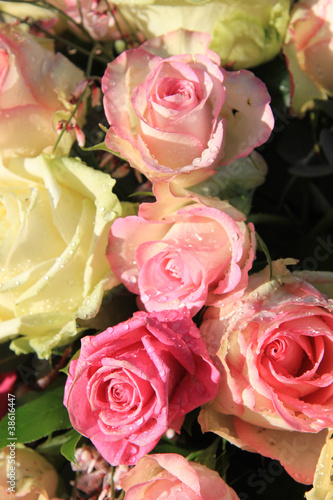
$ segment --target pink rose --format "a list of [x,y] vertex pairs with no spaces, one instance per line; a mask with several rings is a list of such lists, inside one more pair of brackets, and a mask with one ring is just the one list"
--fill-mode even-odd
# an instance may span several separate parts
[[151,314],[138,312],[130,319],[96,336],[83,337],[79,358],[70,363],[69,375],[65,388],[64,403],[68,410],[73,427],[79,432],[89,438],[104,458],[113,465],[134,463],[156,445],[162,435],[170,427],[179,432],[186,413],[215,397],[220,375],[210,360],[199,331],[192,321],[187,312],[173,311],[165,311],[161,313]]
[[[210,308],[205,315],[201,328],[202,335],[221,373],[220,389],[217,398],[202,411],[199,419],[203,430],[216,432],[238,446],[279,460],[288,472],[298,481],[311,484],[319,454],[325,440],[325,429],[333,425],[333,301],[324,297],[315,287],[302,279],[301,273],[289,274],[282,260],[274,263],[274,277],[270,282],[268,269],[250,277],[248,290],[240,300],[221,309]],[[333,273],[328,273],[328,278],[333,282]]]
[[[41,45],[30,35],[19,31],[13,27],[2,25],[0,29],[0,156],[7,158],[14,156],[34,157],[47,148],[52,149],[56,142],[59,134],[57,128],[58,122],[67,120],[75,106],[69,102],[70,96],[79,82],[84,78],[84,74],[60,53],[54,54],[52,43],[48,41],[49,49]],[[68,153],[75,138],[75,133],[66,132],[57,151],[61,153]]]
[[308,108],[313,106],[313,99],[327,99],[327,95],[333,97],[333,74],[332,70],[333,62],[333,2],[329,0],[303,0],[295,4],[292,11],[289,25],[283,49],[287,59],[291,81],[291,92],[292,108],[296,114],[301,114]]
[[273,116],[269,105],[270,99],[264,84],[249,71],[228,72],[220,67],[220,59],[216,53],[208,49],[210,38],[209,34],[180,30],[149,40],[136,49],[125,51],[109,64],[102,80],[105,113],[110,125],[105,141],[108,148],[118,152],[152,181],[166,181],[175,178],[185,186],[193,185],[213,175],[217,166],[247,155],[255,148],[267,141],[273,126]]
[[157,202],[141,204],[138,216],[130,216],[116,220],[111,227],[107,255],[112,269],[130,291],[139,295],[147,310],[154,311],[187,307],[193,317],[203,305],[219,305],[223,302],[242,295],[248,283],[248,272],[251,267],[254,256],[254,230],[252,224],[246,225],[244,215],[227,203],[212,198],[196,197],[187,191],[178,192],[178,196],[172,196],[166,183],[154,186]]
[[[121,38],[121,35],[118,30],[115,20],[116,17],[118,24],[124,25],[121,17],[116,12],[116,7],[108,0],[80,0],[80,10],[78,0],[62,0],[64,6],[64,10],[68,16],[78,23],[81,23],[81,14],[82,16],[82,24],[92,38],[99,41],[115,40]],[[83,31],[75,27],[75,31],[79,36],[83,36]],[[55,4],[55,0],[51,1]]]
[[238,498],[234,490],[225,483],[218,473],[196,462],[188,462],[184,457],[171,453],[169,454],[155,454],[144,456],[138,461],[137,465],[121,478],[120,483],[123,488],[126,492],[124,500],[154,500],[158,498],[172,498],[182,500],[237,500]]
[[0,375],[0,420],[7,414],[8,410],[8,393],[12,393],[17,377],[15,370],[10,372],[2,373]]

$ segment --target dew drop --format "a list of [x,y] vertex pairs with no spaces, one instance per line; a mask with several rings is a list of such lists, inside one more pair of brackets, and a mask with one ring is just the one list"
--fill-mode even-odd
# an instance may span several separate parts
[[67,50],[68,54],[73,55],[75,55],[77,53],[77,49],[72,47],[67,47]]

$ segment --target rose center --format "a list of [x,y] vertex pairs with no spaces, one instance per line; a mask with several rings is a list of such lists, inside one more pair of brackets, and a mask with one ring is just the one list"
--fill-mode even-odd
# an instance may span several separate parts
[[198,98],[197,98],[195,86],[192,82],[169,77],[167,78],[162,78],[159,83],[156,92],[157,98],[165,103],[168,107],[170,106],[179,108],[179,107],[191,105],[196,102]]
[[292,376],[297,375],[302,365],[304,354],[302,347],[294,340],[288,337],[281,336],[280,338],[275,339],[266,346],[265,350],[265,354],[269,360],[273,363],[275,370],[280,373],[287,373]]
[[111,383],[110,392],[110,396],[114,402],[118,403],[125,404],[131,399],[131,393],[133,392],[133,388],[128,384],[118,384],[112,385]]
[[169,275],[169,276],[178,280],[181,280],[181,273],[179,269],[179,265],[173,260],[169,260],[166,265],[165,268],[165,269]]

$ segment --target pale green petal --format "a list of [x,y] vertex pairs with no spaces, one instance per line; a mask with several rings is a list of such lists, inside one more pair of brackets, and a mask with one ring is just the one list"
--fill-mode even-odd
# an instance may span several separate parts
[[272,59],[279,53],[285,34],[289,20],[290,0],[253,0],[249,2],[242,0],[232,1],[228,0],[198,1],[190,1],[116,0],[122,14],[133,27],[138,29],[149,39],[180,28],[208,33],[211,35],[210,49],[216,51],[220,57],[223,65],[232,66],[234,69],[252,67]]
[[131,215],[137,215],[139,207],[140,204],[138,203],[125,202],[121,202],[122,213],[122,217],[125,217]]

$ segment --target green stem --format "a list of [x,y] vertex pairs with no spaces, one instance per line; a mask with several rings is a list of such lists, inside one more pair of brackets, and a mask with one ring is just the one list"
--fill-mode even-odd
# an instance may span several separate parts
[[83,16],[82,12],[81,1],[79,0],[75,0],[77,1],[78,11],[79,9],[80,21],[81,25],[83,25]]
[[104,2],[106,5],[107,10],[113,18],[117,29],[119,32],[121,37],[125,42],[124,38],[124,36],[123,34],[120,26],[117,19],[116,18],[108,2],[108,0],[104,0]]
[[137,42],[141,44],[142,43],[139,39],[134,28],[133,28],[129,22],[124,16],[118,5],[117,10],[117,12],[121,18],[122,20],[129,30],[129,31],[133,37]]
[[115,468],[116,467],[112,466],[110,468],[110,488],[111,498],[115,497],[114,496],[114,478]]
[[[66,18],[66,20],[72,23],[88,37],[90,41],[94,41],[90,34],[89,33],[84,27],[81,23],[79,23],[76,21],[70,16],[60,8],[53,5],[51,5],[45,0],[28,0],[23,3],[34,5],[49,10],[54,11],[60,14]],[[11,2],[18,3],[22,3],[22,0],[11,0]]]
[[96,53],[97,47],[99,47],[99,44],[95,44],[89,54],[86,68],[85,73],[85,74],[87,78],[91,76],[91,73],[93,61]]
[[52,153],[55,153],[56,150],[61,140],[61,139],[66,131],[66,128],[67,126],[71,121],[75,114],[78,109],[79,106],[82,101],[86,91],[86,89],[84,89],[77,102],[77,103],[74,108],[67,121],[66,121],[64,126],[53,148]]

